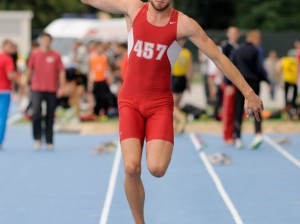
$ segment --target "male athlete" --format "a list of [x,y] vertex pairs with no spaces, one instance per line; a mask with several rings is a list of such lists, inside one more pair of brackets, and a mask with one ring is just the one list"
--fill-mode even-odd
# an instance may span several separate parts
[[258,119],[258,112],[264,108],[262,102],[249,86],[236,68],[220,51],[197,23],[192,19],[170,7],[173,0],[150,0],[146,4],[139,0],[81,0],[85,3],[102,10],[111,13],[124,14],[126,19],[129,33],[128,44],[128,51],[129,55],[127,73],[119,97],[120,127],[120,138],[125,170],[125,192],[136,224],[144,224],[144,201],[145,197],[144,188],[140,177],[141,173],[141,162],[143,142],[146,138],[146,157],[148,169],[153,176],[161,177],[165,174],[171,159],[173,147],[173,100],[171,88],[171,70],[172,64],[176,59],[181,48],[178,42],[183,44],[186,39],[190,40],[217,65],[220,70],[239,88],[245,97],[245,109],[253,111]]

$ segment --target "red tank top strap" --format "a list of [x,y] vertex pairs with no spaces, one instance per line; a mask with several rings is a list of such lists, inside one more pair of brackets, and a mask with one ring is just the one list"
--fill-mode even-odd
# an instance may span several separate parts
[[173,9],[172,14],[170,20],[170,22],[177,22],[178,20],[178,16],[179,12],[177,10]]
[[134,25],[138,22],[143,21],[143,19],[147,18],[147,14],[149,3],[144,3],[144,5],[143,5],[138,13],[134,19],[132,26],[133,25]]

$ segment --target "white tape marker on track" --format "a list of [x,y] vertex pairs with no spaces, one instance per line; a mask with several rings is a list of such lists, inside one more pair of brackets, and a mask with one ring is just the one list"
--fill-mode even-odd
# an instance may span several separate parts
[[[200,151],[199,154],[200,159],[202,160],[208,172],[216,186],[217,189],[223,200],[230,212],[236,224],[243,224],[243,222],[237,210],[229,197],[222,184],[219,178],[211,164],[208,160],[206,154],[202,151]],[[192,141],[194,145],[196,150],[198,151],[201,149],[201,145],[199,142],[195,133],[191,133],[190,135],[191,141]]]
[[263,137],[266,142],[270,145],[277,151],[281,154],[287,159],[299,168],[300,168],[300,161],[292,155],[286,150],[273,140],[269,137],[266,135],[263,136]]

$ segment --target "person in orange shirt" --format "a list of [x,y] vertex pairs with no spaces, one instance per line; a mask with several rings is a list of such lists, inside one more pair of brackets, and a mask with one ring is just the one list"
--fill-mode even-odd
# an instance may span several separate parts
[[110,91],[109,86],[107,82],[107,77],[109,73],[109,68],[107,56],[105,54],[104,47],[102,43],[97,41],[96,46],[96,50],[95,54],[91,55],[90,62],[90,72],[89,83],[88,87],[90,91],[92,91],[94,98],[95,102],[94,109],[94,114],[97,115],[102,114],[106,114],[110,106],[109,103],[109,97]]

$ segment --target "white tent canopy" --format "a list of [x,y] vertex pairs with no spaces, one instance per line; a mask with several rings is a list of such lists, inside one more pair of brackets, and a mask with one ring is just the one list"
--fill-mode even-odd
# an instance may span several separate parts
[[63,19],[58,19],[49,24],[46,28],[45,31],[52,35],[55,38],[61,38],[82,39],[80,40],[89,39],[95,39],[105,41],[116,41],[125,42],[127,39],[127,33],[126,22],[124,18],[114,19],[108,19],[104,20],[94,19],[62,18]]

